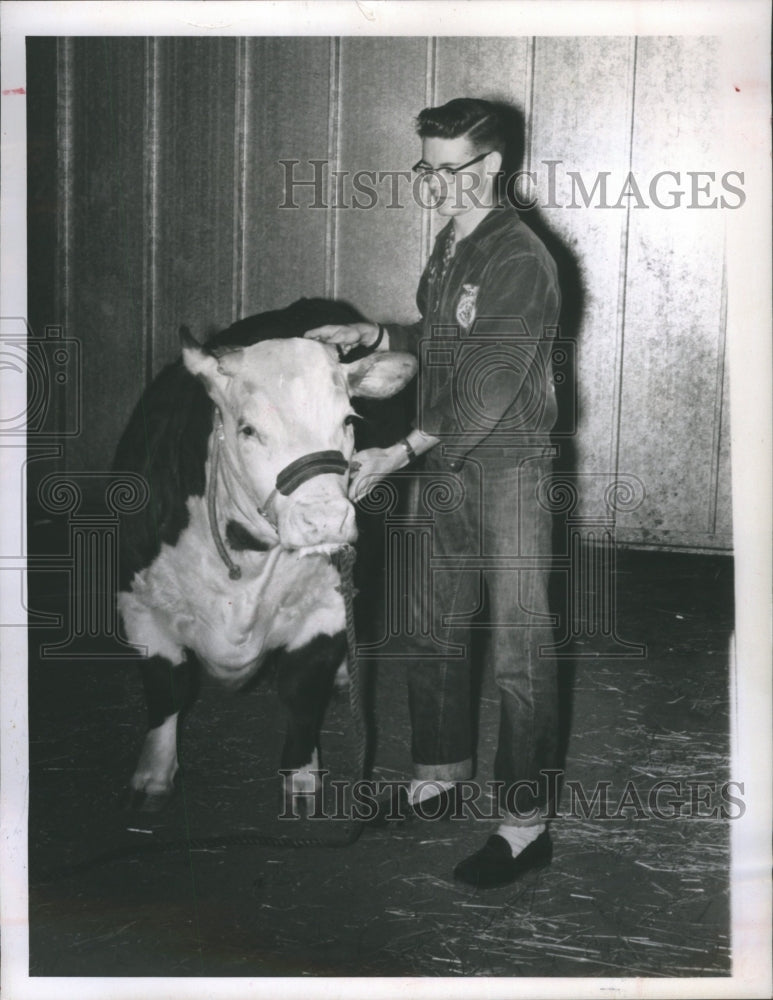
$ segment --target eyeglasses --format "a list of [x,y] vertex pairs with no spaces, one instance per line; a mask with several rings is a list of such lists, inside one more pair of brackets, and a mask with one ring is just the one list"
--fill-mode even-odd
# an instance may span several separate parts
[[443,175],[450,179],[454,177],[457,173],[483,160],[491,151],[487,151],[479,155],[467,162],[457,167],[444,166],[439,168],[434,168],[420,160],[410,168],[422,179],[427,179],[430,177]]

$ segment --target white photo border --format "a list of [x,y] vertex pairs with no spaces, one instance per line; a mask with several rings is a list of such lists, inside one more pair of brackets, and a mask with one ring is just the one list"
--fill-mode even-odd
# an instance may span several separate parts
[[[9,627],[0,634],[2,834],[0,916],[3,949],[2,991],[11,1000],[44,997],[112,998],[281,996],[318,997],[370,996],[453,997],[758,997],[771,995],[771,624],[771,325],[770,8],[764,0],[656,1],[644,0],[508,0],[468,3],[319,0],[315,2],[81,2],[2,2],[2,141],[0,283],[0,316],[27,316],[25,37],[29,35],[355,35],[359,36],[488,35],[715,35],[723,39],[722,83],[739,81],[726,108],[726,143],[745,172],[746,205],[727,221],[728,328],[731,404],[734,542],[736,573],[736,625],[732,703],[733,774],[745,781],[746,814],[732,824],[732,976],[719,978],[652,979],[388,979],[360,980],[262,979],[32,978],[28,977],[27,880],[28,763],[26,629]],[[24,552],[24,525],[0,517],[0,569],[6,555]],[[0,612],[18,603],[18,573],[0,573]],[[3,487],[12,465],[1,448]],[[12,412],[25,410],[22,398]]]

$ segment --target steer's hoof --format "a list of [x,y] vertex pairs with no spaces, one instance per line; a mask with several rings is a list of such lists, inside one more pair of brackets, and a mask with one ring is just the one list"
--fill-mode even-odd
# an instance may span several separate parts
[[303,795],[295,795],[287,807],[291,814],[302,820],[312,818],[315,814],[315,806],[313,798]]
[[131,789],[130,792],[128,808],[132,813],[155,814],[162,812],[167,806],[172,798],[173,792],[151,792],[144,790],[139,790]]
[[336,695],[347,694],[350,686],[350,676],[347,664],[345,663],[338,668],[334,678],[334,691]]

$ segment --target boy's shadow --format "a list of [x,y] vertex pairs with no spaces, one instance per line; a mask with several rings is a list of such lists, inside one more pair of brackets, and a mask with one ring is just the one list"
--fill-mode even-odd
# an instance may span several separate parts
[[[585,305],[585,290],[578,259],[562,237],[555,232],[537,206],[518,201],[513,180],[523,169],[526,129],[523,111],[508,101],[489,97],[507,123],[509,142],[503,159],[500,195],[517,209],[523,222],[539,237],[556,263],[561,294],[561,305],[557,348],[560,352],[561,364],[554,363],[555,381],[558,415],[550,440],[556,450],[553,468],[554,477],[573,478],[577,472],[576,430],[581,413],[576,371],[577,349]],[[576,665],[572,659],[560,659],[558,672],[559,724],[559,746],[556,767],[564,770],[572,723],[574,684]],[[567,634],[569,626],[569,573],[553,571],[550,583],[550,607],[557,618],[556,643]],[[482,645],[486,637],[474,630],[475,665],[473,707],[475,737],[477,742],[479,708],[482,683]],[[558,514],[553,517],[553,553],[555,557],[567,555],[568,534],[565,515]]]

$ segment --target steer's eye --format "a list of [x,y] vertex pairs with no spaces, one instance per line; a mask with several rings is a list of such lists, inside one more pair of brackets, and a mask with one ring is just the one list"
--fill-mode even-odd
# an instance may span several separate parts
[[257,437],[258,435],[256,429],[252,425],[244,424],[239,427],[239,433],[246,437]]

